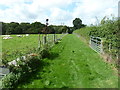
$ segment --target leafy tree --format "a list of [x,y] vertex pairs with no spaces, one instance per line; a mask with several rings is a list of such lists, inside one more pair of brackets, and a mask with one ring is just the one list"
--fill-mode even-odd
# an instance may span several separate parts
[[20,28],[21,26],[22,32],[23,34],[28,33],[29,33],[28,30],[30,27],[31,26],[30,23],[20,23]]
[[[39,22],[34,22],[30,24],[31,23],[21,22],[23,23],[12,22],[10,23],[3,23],[2,28],[2,34],[27,34],[27,33],[31,34],[35,34],[42,33],[42,30],[45,29],[45,24],[43,24]],[[59,25],[58,26],[54,25],[51,25],[47,27],[47,28],[49,32],[47,32],[51,34],[55,33],[59,34],[68,32],[71,33],[73,32],[73,30],[67,26]]]
[[68,27],[68,33],[71,34],[72,34],[74,29],[72,28],[74,27]]
[[82,26],[82,20],[79,18],[75,18],[75,20],[73,20],[74,29],[80,29]]
[[6,32],[6,23],[1,22],[2,26],[2,34],[3,36]]

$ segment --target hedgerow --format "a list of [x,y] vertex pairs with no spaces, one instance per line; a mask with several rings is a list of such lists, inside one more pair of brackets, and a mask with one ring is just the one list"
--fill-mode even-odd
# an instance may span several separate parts
[[75,33],[78,33],[88,41],[89,41],[90,37],[90,36],[99,37],[103,39],[103,47],[104,53],[106,53],[110,55],[110,57],[111,55],[113,59],[118,59],[118,51],[120,48],[119,43],[120,45],[119,40],[120,40],[119,37],[120,33],[119,32],[120,20],[117,18],[112,17],[112,19],[110,19],[106,17],[104,17],[101,21],[99,25],[94,25],[88,26],[86,27],[75,31]]

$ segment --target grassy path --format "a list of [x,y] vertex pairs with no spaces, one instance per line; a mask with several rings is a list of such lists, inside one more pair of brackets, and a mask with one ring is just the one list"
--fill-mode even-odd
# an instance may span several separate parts
[[102,58],[100,58],[100,56],[85,44],[81,41],[74,35],[66,35],[61,42],[56,45],[51,49],[51,53],[52,53],[50,58],[44,58],[46,59],[42,60],[48,64],[44,66],[43,69],[36,73],[33,77],[29,79],[29,82],[26,82],[20,85],[19,86],[19,87],[26,88],[112,88],[117,87],[117,76],[114,75],[113,70],[109,67],[111,66],[103,62]]

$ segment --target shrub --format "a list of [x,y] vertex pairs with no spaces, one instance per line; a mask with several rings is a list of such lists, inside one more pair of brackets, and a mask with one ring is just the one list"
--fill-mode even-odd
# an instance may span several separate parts
[[13,88],[15,83],[17,83],[18,80],[20,76],[20,74],[17,74],[17,75],[11,72],[12,73],[10,73],[2,78],[1,81],[2,79],[2,88]]
[[50,56],[50,53],[48,49],[43,49],[41,52],[41,54],[42,58],[46,58]]

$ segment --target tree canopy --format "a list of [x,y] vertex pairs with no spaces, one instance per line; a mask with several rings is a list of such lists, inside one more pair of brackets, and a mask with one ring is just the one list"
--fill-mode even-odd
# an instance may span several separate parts
[[[31,23],[25,22],[17,23],[19,22],[13,22],[7,23],[1,22],[2,24],[2,33],[3,35],[8,34],[35,34],[42,33],[40,34],[44,33],[43,31],[46,27],[46,25],[41,23],[42,22],[35,22]],[[49,25],[47,28],[49,32],[47,33],[51,34],[56,33],[56,34],[67,33],[71,34],[74,30],[81,28],[85,26],[86,25],[82,24],[82,20],[78,18],[75,18],[75,20],[73,20],[73,23],[74,27],[70,27],[65,25]]]
[[75,30],[78,29],[83,28],[81,27],[86,27],[84,26],[86,25],[82,24],[82,20],[79,18],[75,18],[73,21],[73,26]]

